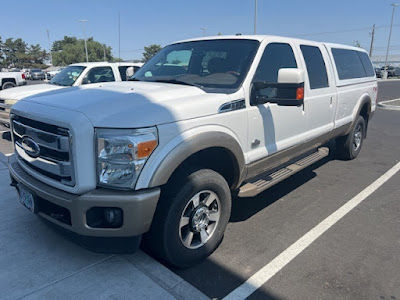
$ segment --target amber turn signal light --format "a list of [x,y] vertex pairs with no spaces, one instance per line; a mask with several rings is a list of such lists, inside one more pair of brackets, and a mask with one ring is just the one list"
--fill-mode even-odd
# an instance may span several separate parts
[[138,144],[137,149],[137,156],[139,159],[148,157],[153,151],[156,147],[157,145],[157,141],[155,140],[151,140],[153,141],[148,141]]
[[301,88],[297,88],[296,93],[296,100],[303,100],[304,98],[304,87],[299,87]]

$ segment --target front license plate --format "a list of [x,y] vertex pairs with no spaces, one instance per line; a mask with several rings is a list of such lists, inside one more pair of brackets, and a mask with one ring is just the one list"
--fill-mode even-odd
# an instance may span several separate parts
[[35,213],[35,200],[33,194],[20,185],[19,188],[19,200],[21,203],[22,204],[32,212]]

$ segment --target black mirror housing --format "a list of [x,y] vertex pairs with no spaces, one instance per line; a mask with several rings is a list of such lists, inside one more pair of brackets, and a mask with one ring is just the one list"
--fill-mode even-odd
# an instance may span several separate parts
[[304,101],[304,83],[297,84],[291,83],[281,83],[259,82],[254,82],[253,86],[256,95],[255,99],[256,105],[260,104],[271,103],[275,103],[282,106],[299,106],[303,105]]

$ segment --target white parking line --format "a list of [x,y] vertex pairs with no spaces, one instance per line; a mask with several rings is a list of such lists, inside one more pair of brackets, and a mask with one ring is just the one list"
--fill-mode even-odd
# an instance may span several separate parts
[[369,196],[400,170],[400,162],[399,162],[383,175],[369,186],[321,222],[293,244],[269,263],[257,272],[241,285],[226,296],[222,300],[239,300],[247,298],[249,296],[264,284],[283,268],[319,237],[340,220],[348,213]]
[[4,155],[6,156],[10,156],[14,153],[8,153],[6,154]]

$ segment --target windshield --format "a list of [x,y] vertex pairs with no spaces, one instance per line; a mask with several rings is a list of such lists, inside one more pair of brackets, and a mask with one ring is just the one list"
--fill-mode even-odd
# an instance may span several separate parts
[[62,86],[72,86],[77,79],[86,67],[82,66],[68,66],[58,73],[50,82],[50,84],[52,84]]
[[228,40],[222,39],[220,40],[207,40],[188,42],[170,45],[163,49],[141,68],[135,73],[131,80],[162,82],[168,82],[178,84],[185,84],[197,86],[202,88],[237,89],[242,83],[250,67],[260,42],[254,40],[236,39]]

